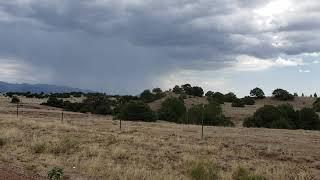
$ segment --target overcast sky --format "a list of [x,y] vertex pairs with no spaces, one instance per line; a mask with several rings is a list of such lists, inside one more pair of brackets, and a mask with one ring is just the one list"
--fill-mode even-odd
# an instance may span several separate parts
[[262,88],[268,93],[279,87],[287,89],[292,92],[307,93],[320,92],[320,0],[156,0],[0,0],[0,80],[10,82],[49,83],[122,94],[136,94],[144,89],[158,86],[167,90],[177,84],[189,83],[200,86],[207,90],[227,92],[232,91],[240,95],[247,95],[251,89],[257,86]]

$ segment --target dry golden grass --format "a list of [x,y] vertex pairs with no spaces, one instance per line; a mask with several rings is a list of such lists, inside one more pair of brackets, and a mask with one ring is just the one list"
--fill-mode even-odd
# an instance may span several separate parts
[[119,122],[113,121],[111,117],[72,113],[65,113],[65,120],[62,124],[59,110],[49,110],[45,107],[38,106],[43,109],[31,109],[21,108],[21,116],[17,117],[14,114],[14,109],[9,103],[0,103],[0,139],[4,139],[5,143],[0,148],[0,171],[2,166],[16,166],[22,173],[30,175],[38,174],[45,178],[47,171],[56,166],[64,169],[66,175],[72,179],[165,179],[191,179],[190,170],[194,165],[200,162],[211,162],[219,171],[220,179],[231,179],[240,166],[250,170],[252,174],[258,174],[263,175],[270,179],[320,179],[320,131],[302,131],[235,128],[205,127],[205,140],[200,140],[201,127],[197,126],[177,125],[169,123],[158,123],[124,122],[122,131],[119,130]]

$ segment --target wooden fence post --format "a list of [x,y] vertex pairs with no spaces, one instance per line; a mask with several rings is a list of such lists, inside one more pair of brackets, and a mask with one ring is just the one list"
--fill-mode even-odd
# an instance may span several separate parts
[[61,121],[63,124],[64,120],[64,112],[62,110],[61,117]]
[[204,133],[204,105],[202,105],[202,113],[201,117],[202,121],[202,129],[201,138],[203,141]]
[[17,118],[19,115],[19,103],[17,103],[17,107],[15,108],[17,108],[16,112]]

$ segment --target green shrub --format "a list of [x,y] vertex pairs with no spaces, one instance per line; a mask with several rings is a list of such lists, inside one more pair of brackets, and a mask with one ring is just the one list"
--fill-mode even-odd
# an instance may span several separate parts
[[[192,96],[196,96],[201,97],[203,96],[204,92],[202,88],[197,86],[192,87],[190,84],[186,84],[181,86],[182,91],[188,95]],[[176,91],[179,91],[177,87],[175,87],[174,89],[174,93]]]
[[144,103],[149,103],[157,100],[163,98],[161,97],[165,97],[165,92],[164,94],[160,88],[155,88],[155,90],[154,88],[152,93],[150,90],[146,90],[141,93],[140,96],[141,101],[146,102]]
[[[271,124],[275,121],[277,121],[281,119],[282,118],[281,113],[275,106],[269,105],[265,105],[265,106],[259,109],[254,113],[253,117],[248,118],[244,121],[243,125],[246,127],[262,127],[271,128]],[[250,122],[247,122],[248,121]]]
[[313,108],[316,112],[320,112],[320,98],[316,98],[318,99],[313,103]]
[[181,118],[182,118],[186,111],[186,108],[183,101],[178,98],[171,97],[169,98],[168,98],[162,103],[158,113],[159,115],[159,119],[164,120],[171,122],[180,122]]
[[267,178],[263,176],[259,175],[252,175],[249,170],[245,169],[246,168],[239,167],[233,174],[232,176],[233,180],[267,180]]
[[295,121],[297,128],[301,129],[314,130],[320,130],[320,120],[319,115],[313,110],[315,109],[309,108],[304,108],[299,111],[295,112],[297,113],[297,117]]
[[153,122],[156,118],[154,113],[147,104],[144,103],[139,101],[131,101],[123,106],[120,110],[120,112],[118,118],[122,120],[139,121]]
[[69,101],[64,101],[61,99],[59,99],[55,96],[63,97],[63,95],[54,95],[48,98],[47,102],[46,103],[42,103],[42,105],[52,106],[53,107],[62,108],[66,111],[78,112],[87,113],[85,112],[90,112],[94,114],[99,114],[103,115],[112,114],[112,102],[107,95],[103,94],[87,94],[85,99],[84,99],[82,103],[77,103],[79,102],[72,103]]
[[320,130],[320,119],[318,114],[311,108],[304,108],[300,110],[295,111],[291,105],[286,104],[282,105],[275,107],[276,106],[267,105],[257,110],[252,117],[246,118],[243,123],[243,127],[261,127],[279,129],[297,129],[316,130]]
[[215,93],[213,91],[209,91],[204,95],[207,97],[211,96]]
[[49,171],[48,172],[48,179],[51,180],[61,180],[63,178],[64,174],[64,172],[62,168],[55,167]]
[[221,106],[217,102],[216,104],[212,103],[204,106],[202,105],[196,105],[189,109],[186,119],[185,118],[184,123],[186,123],[200,125],[202,124],[202,118],[203,120],[203,124],[207,126],[233,126],[234,124],[227,118],[223,115]]
[[254,89],[250,91],[250,96],[251,96],[257,99],[261,99],[265,98],[265,94],[264,94],[263,90],[257,87],[258,88],[254,88]]
[[189,171],[190,171],[189,173],[192,179],[195,180],[216,180],[220,179],[219,174],[219,170],[216,165],[213,164],[209,162],[198,162],[194,163]]
[[154,99],[153,93],[149,90],[144,90],[140,95],[141,100],[144,102],[148,103],[153,101]]
[[173,89],[172,91],[176,94],[179,94],[183,92],[183,90],[184,89],[180,88],[177,84]]
[[210,96],[207,97],[208,102],[211,103],[215,103],[224,104],[224,96],[223,94],[219,92],[216,92],[214,93]]
[[195,86],[193,87],[192,88],[192,94],[188,94],[191,95],[199,97],[202,97],[204,93],[203,89],[201,87]]
[[255,103],[255,102],[254,98],[247,96],[243,98],[242,97],[242,101],[243,101],[245,105],[254,105]]
[[41,104],[43,105],[50,106],[59,108],[63,108],[64,107],[64,103],[63,100],[59,99],[56,97],[49,97],[49,98],[46,103]]
[[13,96],[11,100],[11,103],[20,103],[20,99],[18,97],[14,96]]
[[230,92],[230,93],[224,95],[224,102],[233,102],[238,99],[236,95],[234,93]]
[[245,104],[243,100],[241,99],[235,99],[232,103],[232,107],[245,107]]
[[281,89],[278,89],[274,90],[272,94],[275,99],[285,101],[289,100],[293,100],[294,99],[294,95],[290,94],[288,91]]

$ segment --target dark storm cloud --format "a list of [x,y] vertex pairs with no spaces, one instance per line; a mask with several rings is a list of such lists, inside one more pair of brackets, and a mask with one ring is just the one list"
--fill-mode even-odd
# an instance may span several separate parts
[[[288,13],[280,17],[273,16],[272,22],[267,25],[260,22],[267,22],[269,17],[259,16],[254,12],[273,1],[251,0],[223,0],[219,1],[205,0],[164,0],[160,1],[152,0],[68,0],[13,0],[0,2],[0,57],[14,57],[26,61],[34,68],[51,70],[53,75],[50,81],[54,83],[60,83],[89,88],[117,90],[121,92],[136,92],[142,88],[148,87],[155,78],[176,68],[185,69],[202,70],[206,69],[215,70],[223,68],[240,55],[246,55],[261,58],[274,58],[283,53],[295,55],[306,52],[314,52],[319,51],[319,36],[313,33],[319,31],[319,26],[311,20],[319,16],[318,11],[319,3],[315,0],[300,5],[299,1],[293,2],[294,6],[300,14],[298,15]],[[276,42],[279,46],[274,45],[276,35],[278,36]],[[308,16],[312,12],[312,17]]]

